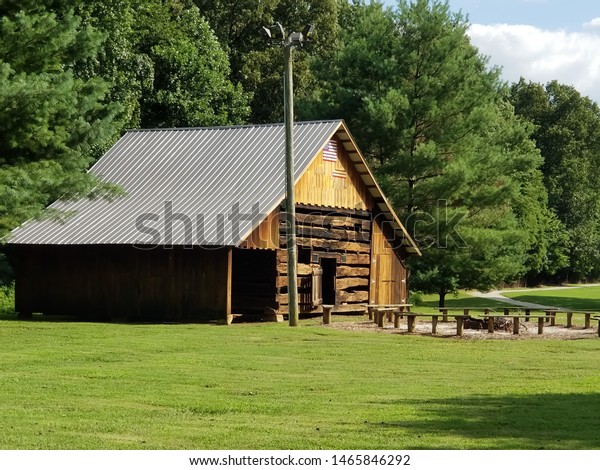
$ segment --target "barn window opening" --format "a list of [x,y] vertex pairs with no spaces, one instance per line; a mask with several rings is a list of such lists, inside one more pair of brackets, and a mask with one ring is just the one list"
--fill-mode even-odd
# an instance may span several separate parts
[[305,264],[310,264],[311,262],[311,256],[312,252],[311,248],[307,248],[301,247],[298,250],[298,263]]

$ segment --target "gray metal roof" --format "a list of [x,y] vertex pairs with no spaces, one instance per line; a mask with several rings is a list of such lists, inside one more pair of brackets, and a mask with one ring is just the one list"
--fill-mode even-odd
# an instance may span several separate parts
[[[129,131],[89,170],[105,181],[118,184],[127,195],[110,201],[103,199],[84,199],[76,201],[56,201],[50,208],[75,213],[64,223],[48,220],[30,220],[13,231],[9,243],[14,244],[154,244],[180,245],[236,246],[246,239],[253,229],[282,202],[285,196],[285,137],[283,124],[223,127],[137,130]],[[392,220],[395,216],[341,120],[296,123],[294,128],[295,146],[295,178],[297,182],[327,141],[335,134],[343,138],[352,149],[351,158],[366,169],[360,174],[373,195]],[[418,249],[408,236],[410,251],[418,253]],[[407,234],[396,218],[398,229]]]

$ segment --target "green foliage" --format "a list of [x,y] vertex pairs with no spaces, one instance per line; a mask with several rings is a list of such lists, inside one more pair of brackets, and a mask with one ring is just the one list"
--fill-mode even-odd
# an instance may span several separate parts
[[[559,227],[551,231],[561,239],[561,244],[568,249],[566,256],[562,251],[557,255],[564,260],[555,264],[559,268],[567,267],[566,274],[576,278],[598,275],[600,262],[600,188],[600,110],[597,104],[579,94],[574,88],[553,81],[544,86],[522,80],[511,87],[511,98],[517,113],[532,121],[536,127],[533,135],[544,159],[543,170],[545,184],[548,190],[548,203],[566,229],[567,243]],[[568,263],[563,262],[568,255]]]
[[194,0],[224,46],[229,51],[232,69],[231,79],[253,93],[251,123],[281,122],[283,118],[283,52],[281,47],[272,47],[260,34],[261,28],[280,22],[287,33],[295,31],[302,31],[306,24],[313,24],[315,28],[311,44],[304,50],[296,50],[294,54],[294,80],[295,94],[298,99],[311,94],[320,85],[315,79],[311,66],[312,57],[326,58],[330,56],[337,43],[338,25],[337,20],[340,2],[335,0]]
[[11,285],[0,285],[0,314],[13,314],[15,311],[15,287],[13,282]]
[[541,257],[541,241],[532,232],[543,232],[546,221],[544,214],[544,190],[538,168],[542,161],[530,137],[529,125],[516,117],[511,106],[504,100],[505,90],[497,69],[491,67],[470,43],[466,32],[469,25],[461,15],[450,12],[448,5],[439,1],[418,0],[414,2],[400,2],[397,10],[386,9],[379,3],[354,2],[342,11],[342,45],[333,60],[320,63],[320,77],[326,84],[316,98],[303,108],[318,115],[343,116],[348,122],[363,152],[374,167],[379,180],[412,234],[423,249],[424,257],[412,260],[411,287],[426,292],[438,292],[441,296],[464,287],[487,289],[523,274],[529,258]]
[[234,86],[229,80],[230,71],[228,57],[198,9],[190,1],[180,0],[159,1],[117,0],[102,1],[98,0],[80,5],[80,12],[88,23],[106,34],[106,39],[99,54],[90,59],[79,63],[77,70],[82,76],[101,76],[115,84],[111,97],[124,104],[124,112],[121,118],[125,127],[146,127],[204,126],[236,124],[244,123],[249,113],[248,101],[250,96],[239,86]]
[[4,15],[0,21],[0,136],[0,237],[30,217],[38,215],[49,202],[59,198],[73,198],[112,192],[112,187],[105,185],[85,172],[92,161],[112,143],[117,136],[118,128],[113,120],[120,106],[107,102],[108,84],[99,78],[78,79],[72,71],[75,61],[92,56],[99,46],[102,37],[90,27],[82,26],[80,18],[68,11],[60,15],[47,11],[40,6],[10,11],[10,4],[4,6]]

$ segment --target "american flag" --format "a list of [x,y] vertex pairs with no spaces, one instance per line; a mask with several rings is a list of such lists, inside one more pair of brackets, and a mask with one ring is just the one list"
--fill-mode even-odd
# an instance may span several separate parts
[[336,162],[337,160],[337,143],[335,140],[331,140],[324,146],[323,151],[323,160],[325,161]]
[[347,175],[346,171],[337,169],[334,169],[332,173],[333,177],[342,178],[346,178],[347,176]]

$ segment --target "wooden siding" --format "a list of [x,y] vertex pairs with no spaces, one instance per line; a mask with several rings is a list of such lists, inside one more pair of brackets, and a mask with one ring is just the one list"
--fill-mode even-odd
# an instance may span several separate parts
[[133,321],[187,321],[225,319],[228,307],[228,292],[231,288],[231,275],[228,269],[231,248],[209,249],[198,247],[189,250],[179,246],[168,249],[161,247],[143,251],[130,246],[107,245],[73,246],[16,246],[16,310],[23,313],[39,312],[57,315],[74,315],[96,319],[124,318]]
[[279,242],[279,211],[277,208],[265,218],[240,245],[241,248],[268,249],[277,249]]
[[[340,308],[350,309],[357,305],[366,303],[369,299],[369,269],[371,245],[371,226],[370,213],[362,211],[335,211],[314,208],[298,207],[296,221],[298,251],[299,249],[298,276],[299,309],[305,313],[320,311],[321,307],[313,307],[312,302],[312,275],[315,268],[323,267],[323,260],[335,260],[335,277],[329,280],[334,285],[335,295],[335,305]],[[280,312],[288,312],[287,273],[287,259],[285,231],[285,220],[281,219],[281,235],[280,242],[281,248],[277,253],[277,301]],[[328,282],[323,278],[324,286]]]
[[381,304],[398,304],[407,302],[407,272],[403,262],[404,254],[399,241],[395,243],[392,230],[383,218],[376,217],[372,225],[371,277],[370,282],[370,303]]
[[[295,190],[296,204],[347,209],[356,209],[367,210],[372,208],[372,199],[358,172],[349,158],[339,138],[337,142],[338,152],[338,162],[323,161],[323,151],[319,153],[296,185]],[[333,176],[334,170],[344,171],[348,176],[342,178]]]

